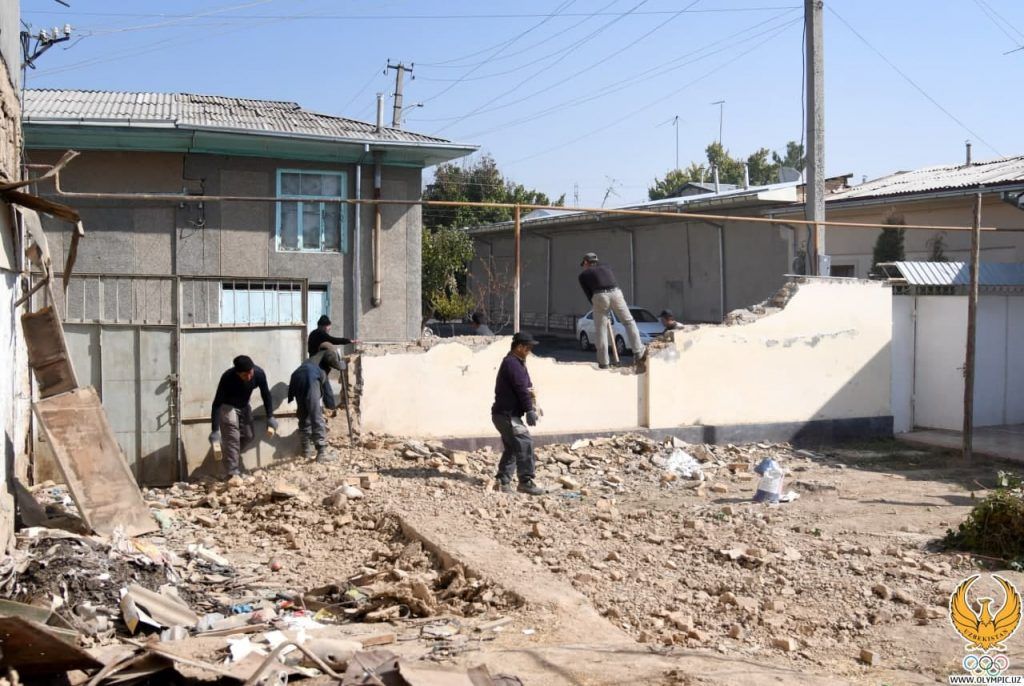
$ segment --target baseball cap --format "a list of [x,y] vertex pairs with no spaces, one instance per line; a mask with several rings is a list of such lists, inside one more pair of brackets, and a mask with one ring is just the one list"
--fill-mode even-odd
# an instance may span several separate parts
[[590,262],[595,263],[599,262],[599,259],[596,253],[592,252],[587,252],[583,257],[581,263],[582,264],[586,262]]
[[512,342],[512,346],[524,344],[532,346],[537,345],[538,342],[533,335],[528,332],[523,331],[514,334]]

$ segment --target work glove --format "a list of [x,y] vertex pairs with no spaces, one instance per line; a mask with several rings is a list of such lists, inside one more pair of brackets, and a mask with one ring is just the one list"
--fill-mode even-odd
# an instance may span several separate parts
[[267,418],[267,424],[269,428],[274,430],[276,432],[278,428],[278,421],[275,417],[271,416]]
[[220,443],[221,439],[221,434],[219,429],[211,432],[209,436],[209,441],[211,445],[215,445]]
[[536,411],[532,410],[526,413],[526,423],[530,426],[536,426],[538,419],[538,415]]

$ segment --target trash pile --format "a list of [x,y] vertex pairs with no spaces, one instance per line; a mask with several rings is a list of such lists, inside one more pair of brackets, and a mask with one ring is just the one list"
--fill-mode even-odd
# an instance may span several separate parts
[[[70,683],[107,684],[146,680],[166,671],[186,680],[224,679],[251,683],[325,675],[340,684],[463,684],[518,684],[516,677],[491,677],[483,667],[443,678],[381,647],[412,638],[428,644],[420,659],[441,662],[475,649],[494,635],[473,636],[474,625],[492,623],[520,605],[518,599],[456,564],[446,568],[418,541],[404,540],[396,523],[377,508],[355,507],[379,483],[377,473],[355,473],[332,479],[310,473],[317,485],[296,485],[273,471],[220,483],[206,482],[145,491],[145,498],[162,530],[159,535],[131,538],[116,530],[112,536],[89,535],[55,528],[31,527],[18,531],[16,548],[0,567],[0,621],[0,668],[10,669],[25,679],[67,672]],[[331,535],[350,528],[355,549],[366,557],[333,564],[333,582],[310,588],[273,577],[285,564],[274,556],[267,562],[240,562],[226,555],[222,544],[232,540],[239,548],[306,550],[314,534]],[[79,528],[65,487],[47,483],[33,489],[38,510],[60,515],[70,528]]]

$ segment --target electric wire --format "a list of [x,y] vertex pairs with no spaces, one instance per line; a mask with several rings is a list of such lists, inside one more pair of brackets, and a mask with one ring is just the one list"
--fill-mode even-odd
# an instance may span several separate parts
[[[532,81],[545,71],[558,64],[580,47],[628,15],[623,15],[612,20],[571,46],[569,50],[553,63],[525,77],[509,89],[504,89],[497,95],[468,112],[458,117],[435,132],[438,134],[461,122],[470,117],[494,111],[499,108],[486,109],[491,105],[506,97],[516,94],[524,86]],[[637,39],[599,61],[590,65],[586,68],[575,72],[574,78],[593,69],[635,45],[679,16],[682,12],[677,12]],[[642,0],[632,9],[638,9],[649,0]],[[690,7],[697,4],[701,0],[692,0]],[[506,105],[517,104],[517,101]]]
[[830,5],[826,5],[830,12],[846,26],[853,34],[908,83],[951,120],[972,136],[1001,157],[1005,156],[991,144],[948,110],[886,56],[858,31]]
[[572,145],[615,126],[672,98],[697,83],[708,78],[718,72],[735,63],[754,51],[778,37],[790,27],[803,20],[795,19],[772,32],[763,40],[734,56],[728,60],[684,84],[680,87],[628,113],[617,118],[608,124],[598,127],[572,139],[520,158],[504,163],[508,166],[541,156]]

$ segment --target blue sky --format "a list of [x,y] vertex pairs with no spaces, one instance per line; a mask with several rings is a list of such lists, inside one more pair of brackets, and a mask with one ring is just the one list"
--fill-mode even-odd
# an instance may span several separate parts
[[[295,101],[312,110],[372,120],[376,91],[388,94],[388,122],[395,73],[383,74],[387,60],[415,63],[414,77],[404,85],[407,110],[406,128],[480,145],[510,178],[572,202],[577,184],[582,205],[599,205],[611,186],[610,205],[645,199],[648,184],[674,166],[676,148],[672,117],[679,116],[679,155],[682,165],[702,157],[705,145],[719,136],[719,100],[725,100],[723,139],[732,154],[745,156],[760,146],[782,149],[788,140],[800,140],[802,61],[800,0],[431,0],[210,0],[69,0],[70,10],[52,0],[22,0],[22,18],[36,29],[71,23],[78,38],[47,51],[27,78],[29,87],[181,91]],[[961,161],[965,139],[973,139],[975,160],[1024,153],[1019,121],[1024,97],[1016,82],[1024,62],[1024,50],[1004,55],[1024,43],[1024,18],[1011,0],[825,0],[826,172],[872,178],[896,170]]]

